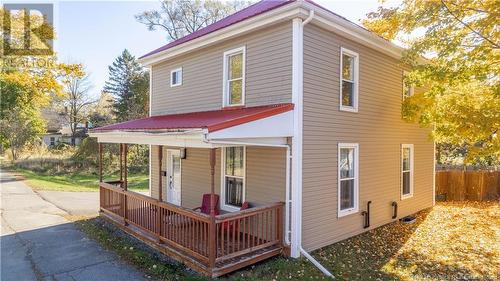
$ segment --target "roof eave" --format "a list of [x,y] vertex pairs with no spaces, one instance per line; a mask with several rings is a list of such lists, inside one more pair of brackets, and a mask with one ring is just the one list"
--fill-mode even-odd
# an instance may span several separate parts
[[208,45],[235,37],[267,26],[277,22],[289,20],[298,17],[306,18],[308,14],[308,11],[302,8],[300,0],[299,1],[269,11],[234,24],[200,37],[146,57],[139,58],[138,61],[146,67],[174,57],[183,54],[191,52]]
[[[306,1],[298,1],[287,5],[286,5],[234,24],[200,37],[149,56],[140,58],[139,62],[146,66],[150,66],[168,59],[197,50],[206,46],[241,35],[278,22],[288,20],[299,17],[305,19],[309,14],[310,9],[315,11],[315,16],[312,22],[317,25],[364,45],[398,59],[400,59],[405,49],[392,43],[369,31],[322,7]],[[426,61],[422,60],[420,62],[424,63]]]
[[102,130],[93,130],[89,132],[89,136],[94,137],[98,135],[106,134],[125,133],[137,133],[137,132],[149,134],[168,135],[185,135],[205,133],[208,130],[205,128],[188,128],[166,129],[153,129],[145,128],[143,129],[130,129],[122,130],[118,129]]

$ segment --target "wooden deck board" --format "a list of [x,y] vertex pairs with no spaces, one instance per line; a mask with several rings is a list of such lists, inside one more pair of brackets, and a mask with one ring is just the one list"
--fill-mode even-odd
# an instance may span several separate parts
[[194,212],[188,209],[164,203],[142,195],[138,195],[103,183],[101,187],[101,215],[114,223],[123,230],[157,250],[199,272],[210,277],[215,277],[223,275],[268,258],[283,253],[282,222],[283,203],[275,204],[224,215],[216,216],[214,222],[206,215]]

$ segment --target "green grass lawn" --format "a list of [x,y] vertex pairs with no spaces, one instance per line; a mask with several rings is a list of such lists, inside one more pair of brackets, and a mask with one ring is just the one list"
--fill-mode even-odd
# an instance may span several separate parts
[[[500,204],[496,201],[479,203],[439,203],[431,209],[420,212],[417,216],[417,221],[412,224],[392,223],[315,251],[312,254],[317,260],[333,273],[337,280],[420,280],[500,280],[500,244]],[[166,262],[157,254],[145,249],[144,244],[130,238],[114,226],[100,218],[77,221],[77,226],[108,249],[115,251],[120,257],[141,270],[153,280],[209,280],[188,270],[181,264],[174,262]],[[220,278],[220,280],[328,280],[325,276],[307,260],[277,257]]]
[[[37,190],[64,191],[72,191],[76,192],[89,191],[99,191],[98,184],[99,179],[98,175],[80,172],[69,173],[65,174],[51,174],[40,172],[35,172],[27,169],[19,168],[10,168],[17,175],[23,177],[28,185]],[[147,191],[149,187],[149,182],[148,175],[143,173],[132,173],[128,175],[128,183],[129,181],[128,189],[136,191]],[[104,180],[114,180],[119,179],[119,174],[112,174],[105,177]]]

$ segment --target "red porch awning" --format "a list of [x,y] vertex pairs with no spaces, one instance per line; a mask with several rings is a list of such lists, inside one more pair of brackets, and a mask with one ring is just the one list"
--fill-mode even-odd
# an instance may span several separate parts
[[232,108],[210,111],[175,114],[156,116],[113,124],[94,129],[92,132],[97,133],[113,131],[150,131],[173,130],[198,129],[206,129],[210,132],[214,132],[220,130],[254,121],[289,111],[293,110],[294,105],[291,103],[283,103],[263,106],[249,107]]

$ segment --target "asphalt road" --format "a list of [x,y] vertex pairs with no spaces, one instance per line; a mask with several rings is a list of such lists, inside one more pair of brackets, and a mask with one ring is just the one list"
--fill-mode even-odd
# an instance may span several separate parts
[[[86,280],[107,281],[146,280],[143,274],[123,262],[113,253],[102,248],[94,241],[88,238],[69,221],[65,218],[69,213],[50,202],[50,196],[44,199],[21,181],[3,171],[0,171],[1,232],[0,239],[0,280],[5,281],[43,280],[70,281],[81,281]],[[56,196],[60,200],[66,195]],[[71,215],[78,214],[79,207],[76,212]]]

